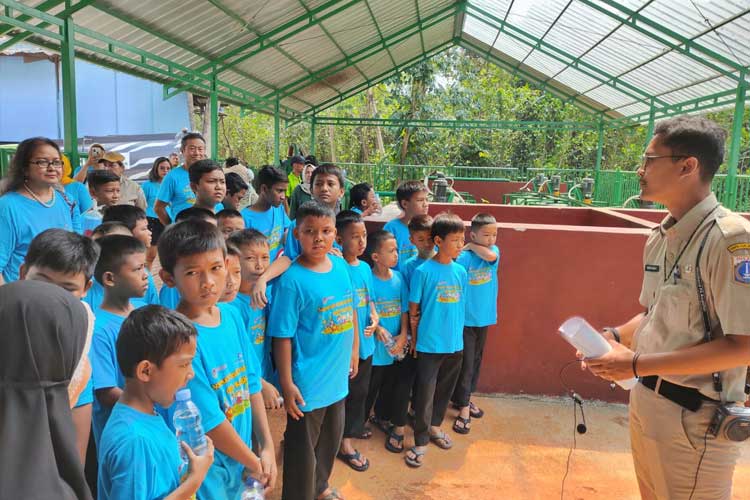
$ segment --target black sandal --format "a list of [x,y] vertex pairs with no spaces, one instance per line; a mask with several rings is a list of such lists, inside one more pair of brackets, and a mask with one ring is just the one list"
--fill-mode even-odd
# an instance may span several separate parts
[[441,431],[439,434],[430,435],[430,441],[438,447],[444,450],[450,450],[453,446],[453,442],[445,432]]
[[[358,472],[363,472],[368,469],[370,464],[368,459],[362,457],[359,451],[355,449],[354,454],[346,454],[339,452],[336,457],[343,461],[348,465],[354,470]],[[360,465],[355,464],[354,461],[360,462]]]
[[[468,426],[471,422],[471,417],[467,418],[464,418],[460,416],[457,416],[452,428],[454,432],[464,435],[469,434],[471,428]],[[460,422],[461,426],[458,425]]]
[[417,447],[413,447],[408,451],[414,454],[414,458],[410,457],[407,453],[404,458],[406,464],[410,467],[415,468],[420,468],[423,464],[423,458],[425,454],[425,451],[420,451],[415,448]]
[[370,423],[374,425],[387,434],[389,433],[392,426],[389,421],[384,420],[380,419],[373,414],[368,419]]
[[[404,439],[404,435],[399,435],[391,430],[387,435],[385,443],[385,447],[388,451],[393,453],[400,454],[404,449],[403,443]],[[395,440],[399,445],[398,447],[392,444],[390,440]]]
[[474,402],[470,402],[469,405],[470,416],[473,418],[477,419],[481,419],[484,415],[484,411],[473,403]]

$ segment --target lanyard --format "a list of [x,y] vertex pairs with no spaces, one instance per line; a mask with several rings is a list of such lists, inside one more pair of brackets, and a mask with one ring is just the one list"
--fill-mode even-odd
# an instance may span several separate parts
[[[702,241],[697,254],[695,267],[696,283],[704,327],[704,342],[710,342],[712,338],[710,322],[705,288],[703,282],[700,271],[699,262],[709,235],[711,230],[717,222],[714,220],[708,229]],[[721,394],[723,389],[723,386],[719,372],[713,372],[712,377],[714,390]]]
[[718,204],[710,210],[701,220],[693,231],[682,249],[679,253],[676,259],[668,273],[666,270],[667,266],[666,247],[665,250],[663,262],[664,276],[664,283],[666,283],[671,275],[675,272],[681,258],[695,235],[705,221],[720,205]]

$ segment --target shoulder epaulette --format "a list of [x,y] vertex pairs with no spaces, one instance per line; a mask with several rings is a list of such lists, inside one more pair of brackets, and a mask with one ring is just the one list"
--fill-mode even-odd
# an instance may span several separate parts
[[717,224],[724,238],[732,238],[744,235],[750,235],[750,221],[739,215],[733,212],[727,210],[717,216]]

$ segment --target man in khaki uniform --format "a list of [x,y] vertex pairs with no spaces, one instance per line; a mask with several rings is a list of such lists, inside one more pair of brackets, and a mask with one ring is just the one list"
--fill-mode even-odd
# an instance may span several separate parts
[[147,207],[146,199],[142,189],[138,183],[130,179],[125,175],[124,156],[116,151],[108,151],[98,161],[100,165],[116,174],[120,179],[120,198],[119,205],[129,205],[136,206],[145,211]]
[[[649,237],[644,250],[644,278],[640,299],[645,311],[619,327],[604,330],[614,349],[604,357],[585,361],[592,373],[609,380],[620,380],[638,376],[641,380],[630,393],[630,429],[633,460],[643,499],[731,499],[732,476],[739,453],[739,443],[710,435],[707,427],[721,403],[744,403],[746,396],[744,390],[747,367],[750,362],[750,222],[722,207],[711,192],[711,181],[723,159],[725,132],[713,122],[697,117],[680,117],[659,123],[647,148],[639,171],[643,199],[660,203],[667,207],[669,214]],[[710,339],[705,332],[703,310],[698,292],[698,273],[703,284]]]

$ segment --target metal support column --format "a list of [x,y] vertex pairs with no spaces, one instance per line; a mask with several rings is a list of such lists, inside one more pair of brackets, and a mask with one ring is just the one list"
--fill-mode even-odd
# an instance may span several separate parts
[[313,115],[311,120],[310,143],[310,154],[315,156],[316,136],[316,122],[317,120],[315,115]]
[[279,99],[276,99],[274,109],[274,149],[273,164],[278,167],[280,163],[280,122]]
[[649,119],[647,127],[646,137],[644,146],[644,150],[648,145],[652,138],[654,130],[655,124],[655,114],[654,99],[651,97],[651,101],[649,113]]
[[742,72],[740,82],[737,91],[731,134],[731,140],[728,158],[727,159],[727,174],[722,203],[728,208],[733,210],[736,208],[737,196],[737,168],[738,166],[744,116],[744,105],[747,92],[747,83],[745,83],[746,73]]
[[72,169],[75,170],[80,163],[78,149],[77,121],[75,70],[75,46],[74,37],[75,29],[72,17],[66,17],[61,28],[63,39],[60,46],[61,60],[61,72],[63,107],[64,141],[64,151],[70,161]]
[[215,73],[211,81],[210,104],[210,146],[211,150],[210,155],[215,162],[219,156],[218,133],[218,95],[216,89],[216,76]]

